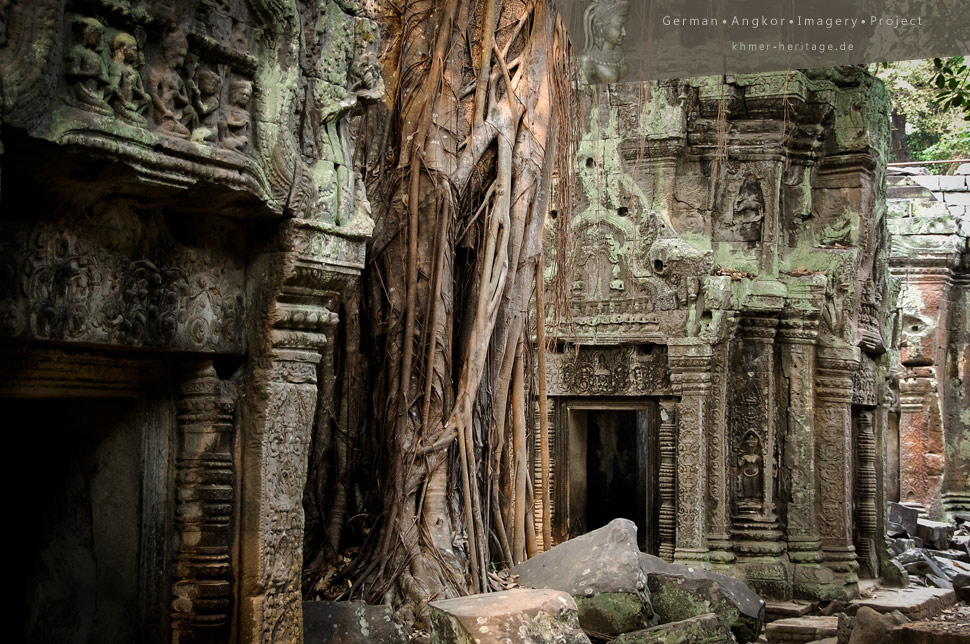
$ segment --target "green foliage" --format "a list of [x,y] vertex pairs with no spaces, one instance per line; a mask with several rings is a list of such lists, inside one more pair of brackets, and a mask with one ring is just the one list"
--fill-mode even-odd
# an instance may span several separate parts
[[[970,97],[966,64],[961,56],[939,61],[943,64],[938,68],[933,60],[920,60],[893,62],[880,66],[875,73],[886,85],[894,112],[906,115],[906,146],[911,159],[918,161],[943,160],[970,157],[970,121],[966,120],[965,102]],[[929,166],[930,172],[945,172],[947,165]]]
[[936,102],[942,109],[963,111],[965,120],[970,121],[970,71],[964,60],[964,56],[955,56],[944,60],[936,57],[933,61],[937,73],[934,78],[934,83],[937,89],[937,95]]

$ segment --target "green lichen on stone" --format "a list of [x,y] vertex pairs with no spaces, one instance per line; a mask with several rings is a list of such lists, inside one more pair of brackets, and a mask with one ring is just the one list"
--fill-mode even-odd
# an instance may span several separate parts
[[584,629],[609,634],[615,634],[642,629],[648,626],[653,613],[651,605],[636,594],[615,592],[599,592],[590,597],[574,596],[578,609],[580,623]]

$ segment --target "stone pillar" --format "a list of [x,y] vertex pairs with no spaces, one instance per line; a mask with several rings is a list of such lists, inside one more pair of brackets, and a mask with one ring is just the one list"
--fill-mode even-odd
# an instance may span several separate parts
[[729,450],[730,446],[726,416],[726,393],[731,374],[728,369],[728,343],[724,342],[714,347],[714,355],[712,366],[707,445],[708,505],[708,538],[709,561],[716,566],[732,563],[735,559],[731,537],[730,482]]
[[241,611],[245,642],[302,642],[302,596],[300,588],[304,515],[302,503],[317,396],[317,368],[326,336],[336,317],[325,308],[289,303],[276,303],[273,313],[276,320],[271,334],[273,342],[265,353],[255,358],[250,389],[246,402],[247,420],[243,522],[244,602]]
[[668,353],[673,389],[681,396],[676,413],[677,425],[677,468],[676,529],[674,559],[678,561],[703,561],[707,558],[706,529],[706,494],[707,490],[706,469],[707,465],[705,437],[709,415],[711,371],[713,353],[711,345],[704,343],[669,344]]
[[659,556],[666,561],[672,561],[674,557],[676,505],[676,435],[677,427],[676,410],[677,402],[672,399],[661,399],[660,404],[659,449],[660,454],[659,473],[659,498],[660,502],[659,515]]
[[830,599],[857,594],[857,563],[852,538],[851,512],[852,508],[852,492],[851,477],[852,467],[851,424],[852,376],[859,364],[859,351],[858,347],[844,346],[840,347],[819,347],[817,355],[816,400],[815,422],[817,439],[815,448],[818,483],[816,503],[819,533],[821,538],[824,563],[835,575],[832,585],[819,591],[823,598]]
[[944,470],[944,444],[935,368],[931,366],[919,367],[904,367],[900,382],[900,501],[912,505],[934,517],[940,514],[940,495]]
[[224,642],[229,640],[233,614],[233,575],[231,555],[234,475],[232,446],[234,403],[228,385],[219,379],[210,360],[206,359],[187,366],[178,387],[176,402],[177,413],[176,484],[176,529],[172,578],[171,625],[172,641],[179,644],[190,642]]
[[877,524],[876,489],[877,485],[876,466],[876,441],[871,410],[861,410],[856,417],[857,434],[856,447],[856,485],[857,517],[856,525],[857,537],[856,543],[861,575],[868,578],[878,577],[879,570],[878,561],[878,554],[876,550]]
[[757,592],[767,596],[787,598],[792,594],[788,572],[782,560],[786,547],[777,514],[775,457],[777,440],[775,339],[778,322],[777,311],[749,311],[741,318],[737,336],[733,342],[731,383],[728,394],[730,441],[734,490],[732,523],[735,551],[747,581]]
[[341,293],[359,273],[364,257],[363,240],[340,236],[324,225],[306,221],[290,221],[267,244],[283,251],[265,252],[255,259],[250,271],[263,277],[262,287],[250,296],[265,301],[267,315],[255,329],[248,389],[244,398],[243,453],[244,476],[240,557],[241,574],[240,641],[244,644],[259,642],[303,642],[301,577],[304,521],[303,500],[315,413],[318,397],[318,366],[327,344],[331,342],[338,316],[330,310]]
[[789,559],[793,564],[793,597],[801,599],[818,599],[818,586],[832,583],[832,573],[820,565],[822,554],[815,514],[816,496],[815,359],[815,345],[818,334],[818,319],[793,317],[782,320],[779,331],[783,372],[787,380],[787,415],[786,432],[783,438],[782,460],[789,488],[787,539]]
[[943,509],[950,513],[970,513],[970,418],[965,412],[970,406],[970,301],[970,276],[958,273],[951,290],[948,339],[944,352],[944,437],[946,448],[945,478],[943,489]]

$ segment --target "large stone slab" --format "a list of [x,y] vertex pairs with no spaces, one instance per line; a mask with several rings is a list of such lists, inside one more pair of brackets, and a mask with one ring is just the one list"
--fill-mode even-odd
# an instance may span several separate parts
[[953,590],[933,588],[907,588],[903,589],[881,589],[868,598],[852,600],[847,611],[854,614],[861,606],[868,606],[881,613],[887,613],[897,610],[911,620],[923,620],[934,616],[955,603],[956,596]]
[[837,636],[838,632],[838,617],[820,617],[814,616],[782,619],[768,624],[766,628],[766,637],[769,644],[784,643],[795,643],[799,644],[821,639]]
[[916,536],[918,517],[918,511],[914,509],[896,502],[889,502],[889,511],[888,522],[896,524],[903,528],[910,537]]
[[710,612],[716,613],[721,622],[729,628],[739,643],[751,642],[758,638],[764,620],[765,602],[743,582],[737,579],[703,569],[690,567],[683,564],[670,564],[657,557],[640,553],[640,564],[647,579],[654,610],[662,623],[680,621]]
[[392,610],[387,606],[372,606],[360,601],[335,602],[331,601],[305,601],[303,605],[303,628],[305,644],[408,644],[410,635],[409,629],[396,622]]
[[513,589],[508,591],[475,595],[461,598],[437,601],[429,604],[432,644],[590,644],[589,639],[580,627],[576,603],[567,593],[554,590]]
[[953,525],[943,522],[934,521],[920,518],[917,524],[917,536],[922,539],[925,547],[932,548],[938,550],[945,550],[949,548],[950,537],[953,535],[955,529]]
[[575,600],[578,607],[580,622],[585,629],[609,635],[614,635],[648,628],[653,614],[645,577],[640,567],[635,524],[627,519],[616,519],[606,526],[565,542],[512,568],[511,573],[518,576],[518,584],[528,588],[550,588],[569,593]]
[[614,640],[614,644],[733,644],[735,641],[728,628],[720,622],[716,614],[711,613],[706,614],[681,621],[668,623],[636,632],[622,634]]

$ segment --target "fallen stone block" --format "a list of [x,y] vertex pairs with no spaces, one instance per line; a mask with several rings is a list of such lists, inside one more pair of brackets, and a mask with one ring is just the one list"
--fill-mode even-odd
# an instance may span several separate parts
[[907,618],[897,611],[885,614],[880,613],[869,607],[864,606],[859,609],[856,615],[848,644],[884,644],[891,630],[901,624],[909,622]]
[[635,632],[622,634],[614,640],[614,644],[733,644],[735,640],[729,630],[725,627],[714,613],[708,613],[681,621],[668,623]]
[[888,522],[899,526],[906,531],[909,536],[917,536],[918,512],[917,510],[906,506],[896,502],[889,502],[888,507],[889,511]]
[[910,575],[922,575],[920,576],[934,575],[941,578],[946,576],[943,569],[937,561],[925,550],[920,550],[908,551],[903,553],[896,558],[904,567]]
[[391,607],[368,605],[361,601],[303,601],[303,620],[304,642],[308,644],[408,644],[410,635],[410,629],[396,621]]
[[550,642],[565,644],[590,644],[589,639],[580,627],[576,604],[567,593],[554,590],[513,589],[506,591],[431,602],[429,608],[432,644],[546,644]]
[[766,633],[767,641],[771,644],[789,643],[800,644],[816,640],[838,636],[838,617],[832,616],[830,617],[809,617],[789,618],[770,623],[766,627]]
[[578,605],[580,623],[584,629],[612,636],[650,627],[653,614],[645,577],[640,568],[635,523],[625,519],[616,519],[606,526],[565,542],[512,568],[511,573],[518,576],[518,583],[525,588],[549,588],[569,593]]
[[954,629],[952,625],[929,622],[919,622],[900,626],[892,630],[883,644],[966,644],[970,639],[970,635],[967,628]]
[[743,582],[737,579],[709,571],[680,564],[670,564],[657,557],[641,553],[640,564],[646,577],[654,610],[662,623],[681,621],[710,612],[716,613],[723,624],[727,626],[740,644],[754,641],[759,635],[764,620],[765,602]]
[[915,588],[911,587],[903,589],[881,589],[868,598],[852,600],[849,605],[848,612],[853,613],[863,606],[867,606],[881,613],[888,613],[896,609],[912,621],[929,619],[955,603],[956,595],[954,591],[934,588]]
[[922,519],[918,519],[916,536],[923,540],[924,546],[938,550],[946,550],[949,545],[950,539],[955,530],[954,526],[948,523],[934,521]]
[[950,580],[960,600],[970,603],[970,574],[964,573],[959,573]]

